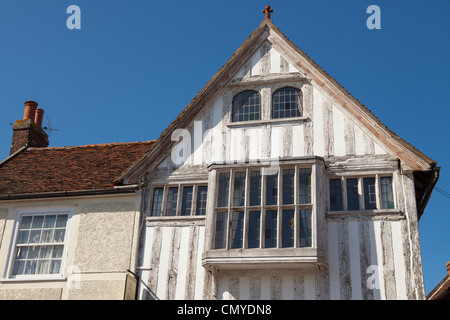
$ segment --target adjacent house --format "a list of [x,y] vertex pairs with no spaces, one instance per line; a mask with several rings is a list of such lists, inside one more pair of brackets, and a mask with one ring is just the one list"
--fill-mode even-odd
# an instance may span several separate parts
[[440,172],[435,162],[399,137],[282,33],[272,22],[270,6],[265,8],[265,18],[223,66],[155,141],[49,148],[47,137],[40,126],[42,115],[35,102],[27,101],[24,119],[15,122],[11,156],[0,164],[0,298],[79,299],[251,299],[425,299],[418,224]]
[[0,163],[0,299],[134,299],[136,284],[135,270],[137,237],[139,226],[140,212],[139,191],[137,185],[117,186],[112,182],[124,171],[149,150],[153,142],[118,143],[69,147],[48,147],[48,136],[41,126],[43,112],[34,101],[26,101],[24,118],[14,123],[11,155]]
[[443,278],[436,286],[427,296],[428,301],[429,300],[450,300],[450,261],[449,261],[444,265],[446,265],[446,269],[447,273]]
[[435,162],[399,137],[376,118],[372,113],[285,36],[270,20],[271,8],[265,8],[266,18],[160,136],[146,156],[119,179],[120,184],[141,184],[142,208],[145,225],[140,242],[138,299],[425,299],[418,223],[438,177],[438,169]]

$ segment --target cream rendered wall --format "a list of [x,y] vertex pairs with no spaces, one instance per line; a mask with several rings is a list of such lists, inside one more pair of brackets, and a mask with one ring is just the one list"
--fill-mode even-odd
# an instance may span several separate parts
[[[82,197],[76,197],[61,199],[23,200],[0,202],[0,299],[123,299],[127,269],[135,270],[135,254],[139,217],[140,202],[137,194],[125,195]],[[25,281],[17,281],[6,278],[5,272],[9,259],[10,242],[13,236],[13,231],[16,212],[21,209],[47,209],[56,207],[73,208],[65,268],[64,278],[59,280]]]

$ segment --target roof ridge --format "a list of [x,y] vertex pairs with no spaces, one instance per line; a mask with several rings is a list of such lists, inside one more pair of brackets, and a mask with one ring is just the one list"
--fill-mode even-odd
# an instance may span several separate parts
[[150,140],[146,141],[142,141],[122,142],[107,143],[91,144],[84,145],[70,146],[65,146],[45,147],[29,147],[28,149],[32,150],[37,149],[47,150],[52,149],[52,150],[56,149],[60,149],[81,148],[93,147],[110,146],[122,145],[141,144],[148,144],[153,143],[157,140]]

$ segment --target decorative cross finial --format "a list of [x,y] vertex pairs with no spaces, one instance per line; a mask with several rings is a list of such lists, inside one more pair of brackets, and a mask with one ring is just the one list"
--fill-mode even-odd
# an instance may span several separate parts
[[264,10],[262,11],[265,15],[266,20],[267,19],[271,19],[271,14],[273,11],[269,5],[266,5]]

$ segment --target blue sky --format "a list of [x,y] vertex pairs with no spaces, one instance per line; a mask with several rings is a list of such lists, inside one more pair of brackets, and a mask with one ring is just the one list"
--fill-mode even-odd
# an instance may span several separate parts
[[[249,1],[225,0],[204,1],[84,0],[0,0],[0,160],[8,157],[12,134],[11,123],[22,118],[24,101],[35,100],[43,108],[54,129],[50,137],[50,146],[63,146],[156,139],[159,135],[219,69],[263,19],[262,10],[267,3],[274,8],[272,20],[286,36],[304,51],[392,130],[437,162],[442,168],[438,187],[450,193],[448,125],[449,116],[450,68],[450,1],[442,0],[425,1],[335,0],[302,1],[298,0],[268,1],[253,0]],[[419,224],[426,289],[427,294],[446,275],[445,264],[450,258],[448,231],[450,224],[449,199],[435,191]],[[69,30],[66,26],[67,6],[77,4],[81,10],[81,30]],[[381,30],[370,30],[366,27],[367,7],[374,4],[381,8]]]

